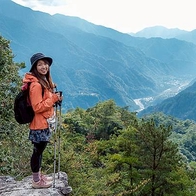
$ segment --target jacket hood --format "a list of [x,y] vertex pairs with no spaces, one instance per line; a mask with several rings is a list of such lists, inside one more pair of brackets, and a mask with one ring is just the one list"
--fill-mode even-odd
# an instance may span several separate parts
[[32,73],[26,73],[23,79],[23,83],[36,82],[38,82],[38,80],[34,75],[33,77]]

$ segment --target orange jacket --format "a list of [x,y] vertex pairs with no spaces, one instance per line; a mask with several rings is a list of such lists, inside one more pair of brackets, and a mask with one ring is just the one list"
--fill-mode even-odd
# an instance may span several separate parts
[[56,94],[51,92],[47,89],[44,89],[44,93],[42,97],[42,88],[40,83],[39,83],[37,78],[30,73],[26,73],[23,79],[23,83],[26,83],[31,82],[29,93],[30,97],[31,104],[33,109],[35,113],[35,115],[32,122],[30,123],[29,128],[33,130],[44,129],[48,128],[48,126],[47,119],[53,116],[54,112],[54,108],[53,106],[58,100],[58,98]]

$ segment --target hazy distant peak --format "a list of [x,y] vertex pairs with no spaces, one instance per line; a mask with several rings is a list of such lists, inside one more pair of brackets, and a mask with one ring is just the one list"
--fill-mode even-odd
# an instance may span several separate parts
[[161,26],[152,26],[154,27],[149,27],[145,28],[142,30],[136,33],[132,33],[131,35],[137,37],[142,37],[149,38],[153,37],[170,38],[174,38],[180,35],[187,33],[188,31],[177,29],[179,28],[171,28],[171,29]]

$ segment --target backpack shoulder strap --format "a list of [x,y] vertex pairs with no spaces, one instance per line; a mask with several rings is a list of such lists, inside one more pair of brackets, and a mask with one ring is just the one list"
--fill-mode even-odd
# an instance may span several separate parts
[[44,88],[41,84],[42,90],[42,98],[44,95]]
[[[42,91],[42,98],[44,95],[44,88],[41,84],[40,82],[36,82],[39,83],[41,85]],[[30,87],[30,84],[33,82],[28,82],[28,87]]]

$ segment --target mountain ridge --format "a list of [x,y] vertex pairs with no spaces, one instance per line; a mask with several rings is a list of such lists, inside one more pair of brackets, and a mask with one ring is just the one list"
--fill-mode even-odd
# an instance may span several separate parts
[[142,30],[138,32],[134,33],[130,33],[128,34],[135,37],[148,38],[159,37],[165,39],[174,38],[185,41],[190,42],[196,44],[196,29],[195,29],[191,31],[182,30],[177,28],[169,28],[171,29],[161,26],[152,26],[154,27],[149,27],[145,28]]

